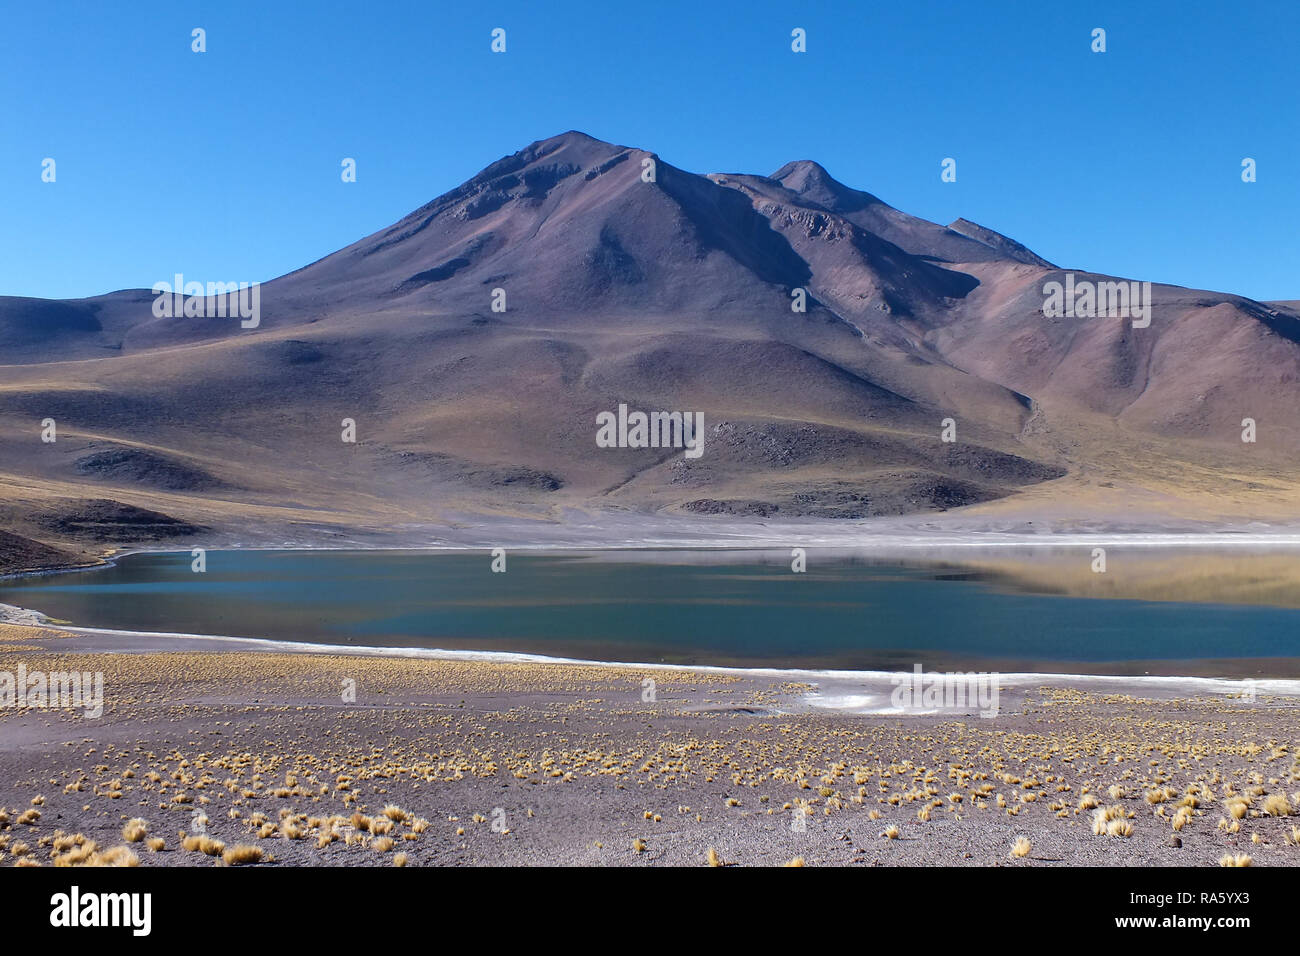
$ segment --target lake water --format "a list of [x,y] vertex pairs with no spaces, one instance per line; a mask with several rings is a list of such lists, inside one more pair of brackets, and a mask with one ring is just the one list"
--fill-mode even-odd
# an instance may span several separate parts
[[127,555],[108,569],[0,581],[0,602],[33,609],[76,625],[126,630],[214,634],[346,645],[374,645],[521,652],[595,660],[851,669],[931,667],[1088,672],[1300,676],[1300,611],[1293,607],[1097,598],[1041,593],[1006,586],[1006,576],[962,569],[813,556],[805,573],[792,573],[788,554],[743,552],[509,553],[506,573],[493,573],[488,552],[209,551],[206,573],[193,573],[189,553]]

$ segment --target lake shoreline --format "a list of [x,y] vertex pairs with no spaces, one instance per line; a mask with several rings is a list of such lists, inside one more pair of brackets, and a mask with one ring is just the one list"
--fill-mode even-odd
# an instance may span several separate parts
[[509,552],[708,551],[818,549],[849,551],[884,558],[948,549],[971,552],[1029,549],[1112,547],[1162,550],[1237,549],[1300,553],[1300,524],[1220,524],[1190,521],[1088,521],[1085,527],[1061,527],[1017,518],[957,513],[864,519],[781,522],[737,519],[616,514],[574,521],[542,521],[475,516],[472,523],[395,531],[343,529],[325,538],[312,534],[290,537],[264,534],[252,537],[227,530],[205,540],[185,536],[175,542],[117,546],[106,541],[98,543],[100,557],[90,557],[89,546],[82,544],[84,560],[32,568],[0,566],[0,580],[109,566],[114,559],[130,555],[175,553],[201,548],[211,551],[431,551],[464,552],[502,548]]
[[[606,660],[564,657],[531,652],[373,645],[346,645],[200,633],[162,632],[86,627],[53,620],[40,612],[0,603],[0,624],[43,631],[53,627],[80,640],[61,645],[61,649],[88,654],[195,653],[265,653],[462,662],[589,667],[648,674],[662,671],[802,681],[828,685],[827,697],[859,693],[888,696],[893,680],[912,669],[861,669]],[[1248,658],[1178,662],[1197,665],[1177,672],[1122,673],[1124,667],[1065,670],[1003,671],[963,667],[941,670],[941,665],[925,668],[924,673],[993,673],[1003,688],[1037,683],[1075,682],[1106,688],[1109,692],[1142,691],[1161,697],[1188,697],[1209,693],[1232,695],[1263,693],[1300,698],[1300,659]],[[1172,662],[1124,662],[1126,669],[1163,664],[1177,666]],[[1240,676],[1246,666],[1268,672],[1268,677]]]

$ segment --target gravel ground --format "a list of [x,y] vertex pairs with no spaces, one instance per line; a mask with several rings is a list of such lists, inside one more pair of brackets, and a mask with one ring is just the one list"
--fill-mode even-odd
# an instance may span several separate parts
[[811,683],[758,674],[254,651],[200,642],[142,642],[28,626],[0,625],[0,672],[102,671],[104,715],[35,707],[0,709],[0,865],[132,861],[144,865],[228,865],[217,845],[257,847],[261,865],[708,865],[779,865],[799,859],[808,865],[1218,865],[1226,853],[1264,866],[1300,864],[1300,708],[1295,697],[1262,695],[1253,701],[1165,682],[1147,697],[1136,696],[1138,684],[1054,676],[1008,689],[996,718],[953,712],[907,717],[832,711],[810,705]]

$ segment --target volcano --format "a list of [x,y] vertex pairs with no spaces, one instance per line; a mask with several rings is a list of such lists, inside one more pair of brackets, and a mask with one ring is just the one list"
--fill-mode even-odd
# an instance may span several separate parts
[[[186,539],[215,531],[246,541],[260,533],[317,541],[365,527],[379,533],[509,516],[555,522],[606,515],[839,521],[965,509],[1045,515],[1122,514],[1136,506],[1199,515],[1211,499],[1223,515],[1284,515],[1295,503],[1294,457],[1300,446],[1300,316],[1294,303],[1264,303],[1226,294],[1152,284],[1149,327],[1122,316],[1045,315],[1043,286],[1069,272],[1074,283],[1116,278],[1057,266],[995,230],[961,219],[944,226],[908,215],[801,159],[766,175],[688,173],[653,153],[571,132],[531,144],[388,227],[295,272],[262,283],[256,328],[224,313],[159,318],[152,290],[127,290],[81,300],[0,299],[0,529],[55,546]],[[702,415],[704,453],[691,459],[670,447],[600,447],[596,419],[623,406]]]

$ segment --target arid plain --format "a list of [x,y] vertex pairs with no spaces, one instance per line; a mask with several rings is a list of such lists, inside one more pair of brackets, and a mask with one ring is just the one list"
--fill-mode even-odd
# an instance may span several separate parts
[[[809,686],[776,677],[666,670],[226,651],[165,649],[162,640],[111,645],[58,631],[1,626],[0,668],[102,669],[106,688],[104,716],[35,708],[7,715],[0,747],[0,851],[15,865],[516,865],[1294,865],[1300,858],[1300,754],[1294,745],[1300,702],[1261,693],[1255,700],[1190,684],[1140,688],[1106,681],[1029,683],[1007,690],[998,720],[971,713],[865,718],[819,712],[804,703]],[[340,704],[338,688],[355,680],[356,702]],[[643,680],[656,680],[656,700],[646,702]]]

